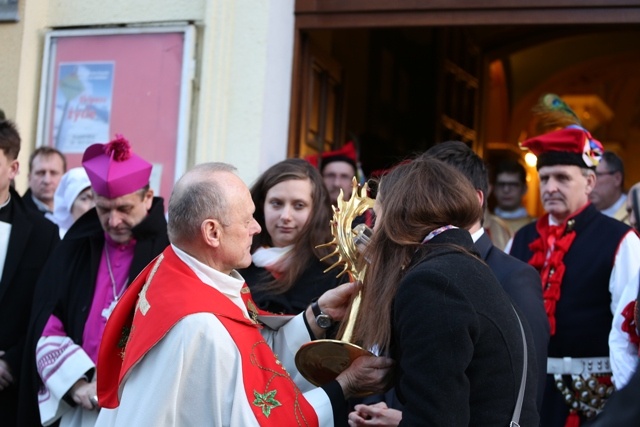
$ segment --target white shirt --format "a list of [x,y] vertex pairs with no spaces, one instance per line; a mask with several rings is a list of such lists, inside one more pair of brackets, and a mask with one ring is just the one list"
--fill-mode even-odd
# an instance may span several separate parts
[[627,195],[625,194],[621,194],[620,198],[611,206],[608,208],[601,211],[601,213],[610,217],[615,218],[615,215],[622,205],[626,203]]

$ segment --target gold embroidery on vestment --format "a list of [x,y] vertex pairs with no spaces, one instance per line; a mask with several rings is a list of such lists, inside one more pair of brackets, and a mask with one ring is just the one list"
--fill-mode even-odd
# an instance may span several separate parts
[[268,417],[273,409],[279,406],[286,408],[287,402],[282,403],[276,400],[275,397],[277,390],[269,390],[274,380],[279,377],[285,379],[290,383],[294,390],[294,399],[292,403],[293,411],[296,421],[296,426],[309,426],[309,422],[304,416],[300,401],[302,397],[302,393],[293,380],[288,372],[275,353],[274,356],[278,369],[271,368],[267,366],[262,366],[259,362],[255,351],[256,347],[263,345],[268,346],[267,342],[262,340],[254,343],[250,357],[251,364],[260,369],[271,373],[271,378],[265,383],[264,393],[260,393],[254,389],[254,395],[255,399],[252,404],[261,408],[264,415]]
[[137,305],[138,308],[143,315],[147,315],[146,314],[149,310],[151,306],[146,297],[147,290],[150,285],[153,278],[163,259],[164,259],[164,255],[160,254],[153,267],[139,295],[139,299]]
[[253,323],[259,323],[258,318],[258,309],[254,303],[252,302],[254,301],[249,300],[248,302],[247,300],[247,305],[248,313]]

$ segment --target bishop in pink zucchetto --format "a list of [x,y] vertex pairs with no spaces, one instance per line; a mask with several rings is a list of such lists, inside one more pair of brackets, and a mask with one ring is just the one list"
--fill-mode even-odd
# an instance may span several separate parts
[[112,199],[131,193],[148,185],[152,167],[150,163],[134,153],[128,140],[121,135],[116,134],[116,138],[107,144],[93,144],[86,149],[83,156],[82,163],[89,177],[92,187],[96,194],[107,198]]
[[[29,371],[33,377],[29,379],[25,395],[39,397],[32,402],[27,402],[24,412],[29,419],[19,425],[48,425],[58,422],[62,425],[70,425],[81,419],[83,425],[95,425],[101,405],[97,398],[96,366],[98,351],[106,323],[130,284],[146,266],[169,245],[163,199],[155,196],[149,184],[152,164],[134,153],[128,140],[121,135],[116,135],[115,139],[105,144],[93,144],[86,149],[82,159],[82,165],[91,184],[95,206],[87,211],[71,225],[41,273],[48,286],[35,287],[42,290],[42,295],[34,295],[36,318],[32,319],[33,330],[29,332],[31,357]],[[61,291],[55,301],[48,298],[48,288]],[[40,419],[31,421],[33,414]],[[75,402],[73,407],[67,401]]]

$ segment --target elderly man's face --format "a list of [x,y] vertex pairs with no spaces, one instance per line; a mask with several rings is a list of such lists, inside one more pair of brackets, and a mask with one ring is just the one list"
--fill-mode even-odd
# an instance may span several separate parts
[[215,260],[218,270],[227,274],[236,269],[248,267],[252,263],[251,250],[253,236],[261,232],[261,227],[253,216],[255,209],[249,190],[243,182],[233,174],[226,183],[226,198],[229,204],[228,209],[228,215],[221,227],[220,240],[220,246],[218,252],[218,259]]
[[352,165],[347,162],[341,161],[334,161],[329,163],[323,168],[322,173],[323,180],[328,192],[332,203],[335,204],[339,196],[340,190],[342,190],[344,199],[347,200],[351,197],[352,189],[352,180],[355,175],[355,171]]
[[96,194],[94,198],[97,213],[103,229],[111,238],[115,243],[125,244],[129,242],[132,237],[132,228],[137,225],[145,219],[152,204],[153,198],[153,190],[137,191],[114,199],[110,199]]
[[571,215],[576,212],[587,203],[589,194],[592,190],[595,183],[595,175],[590,171],[587,176],[583,175],[583,171],[580,167],[571,165],[555,165],[541,167],[539,171],[541,197],[544,208],[547,212],[559,222],[563,222]]

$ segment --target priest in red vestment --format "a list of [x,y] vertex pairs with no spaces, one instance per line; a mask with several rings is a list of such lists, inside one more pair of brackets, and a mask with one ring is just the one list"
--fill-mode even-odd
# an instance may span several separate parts
[[[323,338],[326,330],[319,326],[311,306],[295,317],[272,317],[268,327],[252,300],[243,279],[235,270],[250,265],[252,237],[261,230],[253,217],[254,207],[248,188],[235,174],[232,166],[220,163],[198,165],[177,182],[170,200],[168,229],[171,245],[142,272],[124,295],[107,324],[98,359],[98,400],[102,408],[97,426],[156,426],[160,425],[255,426],[322,426],[347,425],[346,399],[357,393],[381,391],[385,388],[392,360],[382,357],[362,356],[334,380],[319,388],[313,386],[301,377],[294,364],[294,355],[301,345],[315,338]],[[326,315],[341,321],[355,285],[345,284],[322,295],[315,303],[326,321]]]

